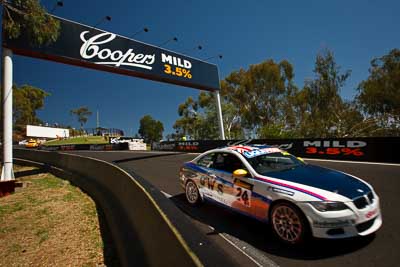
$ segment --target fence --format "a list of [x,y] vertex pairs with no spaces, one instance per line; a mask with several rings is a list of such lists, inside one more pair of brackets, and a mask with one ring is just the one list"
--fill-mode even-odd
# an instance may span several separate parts
[[382,138],[348,138],[326,139],[319,138],[317,139],[261,139],[239,140],[203,140],[183,141],[163,142],[157,143],[153,145],[153,150],[189,152],[203,152],[215,148],[229,145],[248,144],[266,144],[279,147],[297,156],[308,158],[314,158],[338,160],[363,161],[380,162],[400,163],[400,137],[386,137]]

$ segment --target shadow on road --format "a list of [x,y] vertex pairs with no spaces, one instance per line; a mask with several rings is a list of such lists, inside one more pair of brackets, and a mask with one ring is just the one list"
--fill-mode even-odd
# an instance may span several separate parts
[[16,179],[21,178],[27,176],[35,175],[39,174],[46,173],[50,170],[49,169],[45,167],[41,168],[39,168],[30,170],[20,171],[15,172],[14,175]]
[[371,243],[374,239],[376,235],[371,235],[367,237],[359,238],[352,238],[337,240],[312,239],[302,246],[292,247],[282,243],[273,235],[267,224],[255,220],[234,212],[228,209],[207,203],[205,203],[199,207],[193,207],[187,204],[184,194],[183,193],[170,198],[176,206],[189,216],[196,220],[211,226],[215,229],[208,234],[226,233],[239,239],[266,253],[289,258],[307,260],[317,260],[351,253],[360,249]]
[[114,164],[118,164],[131,161],[137,161],[147,159],[162,157],[174,156],[178,155],[187,154],[185,153],[179,153],[176,152],[172,153],[168,153],[156,154],[148,155],[144,154],[143,156],[138,156],[116,160],[113,161]]

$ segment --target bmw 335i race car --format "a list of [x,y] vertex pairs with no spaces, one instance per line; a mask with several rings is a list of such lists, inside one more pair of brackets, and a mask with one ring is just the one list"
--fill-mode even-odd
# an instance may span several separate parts
[[226,206],[243,214],[271,224],[272,230],[279,239],[287,243],[298,244],[304,241],[308,235],[320,238],[343,238],[357,236],[366,236],[378,230],[382,224],[382,220],[378,197],[371,185],[354,176],[342,172],[308,164],[285,151],[278,148],[264,145],[253,145],[251,146],[233,146],[211,150],[204,153],[189,162],[184,163],[180,170],[180,182],[185,191],[186,199],[190,204],[195,205],[207,200]]

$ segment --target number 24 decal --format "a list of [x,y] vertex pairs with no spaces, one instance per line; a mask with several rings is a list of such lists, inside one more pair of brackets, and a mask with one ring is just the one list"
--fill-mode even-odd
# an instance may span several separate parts
[[245,206],[249,207],[251,206],[250,199],[251,191],[248,190],[241,187],[236,187],[237,192],[236,197],[238,201],[242,202]]

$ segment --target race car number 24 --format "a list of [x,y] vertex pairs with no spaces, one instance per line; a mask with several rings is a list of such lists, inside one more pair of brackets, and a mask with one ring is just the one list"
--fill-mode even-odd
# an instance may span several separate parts
[[244,205],[248,207],[251,207],[251,202],[250,198],[251,194],[251,191],[245,188],[234,185],[234,188],[236,193],[236,197],[237,201],[238,201]]

